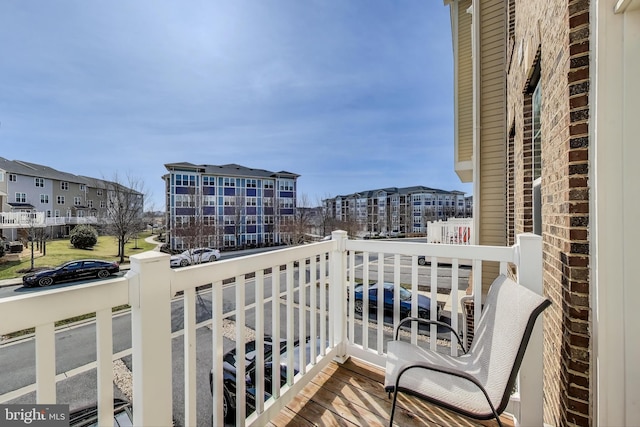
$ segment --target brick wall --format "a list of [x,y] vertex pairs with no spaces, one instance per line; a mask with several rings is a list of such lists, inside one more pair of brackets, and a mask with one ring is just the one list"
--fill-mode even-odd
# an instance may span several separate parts
[[589,193],[588,184],[589,74],[589,0],[571,0],[564,2],[545,0],[533,2],[516,2],[514,46],[507,78],[507,108],[514,125],[514,220],[516,233],[532,231],[532,191],[531,83],[532,71],[539,60],[542,97],[541,127],[542,131],[542,177],[541,181],[544,293],[554,304],[544,314],[544,388],[545,422],[554,425],[591,425],[592,415],[590,341],[591,320],[589,302]]

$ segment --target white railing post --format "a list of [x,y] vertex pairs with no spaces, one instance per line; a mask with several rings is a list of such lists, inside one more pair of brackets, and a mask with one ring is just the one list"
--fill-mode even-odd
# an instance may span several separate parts
[[[534,328],[521,366],[519,378],[520,406],[520,413],[516,424],[523,426],[543,426],[543,420],[543,317],[540,316]],[[526,233],[517,236],[518,256],[518,282],[538,294],[543,296],[542,243],[542,238],[536,234]]]
[[131,269],[126,276],[130,281],[129,298],[131,309],[133,373],[134,426],[149,426],[172,425],[172,387],[171,306],[170,283],[171,274],[168,255],[160,252],[150,251],[130,257]]
[[330,284],[330,298],[329,313],[330,324],[333,331],[333,343],[337,349],[335,360],[343,364],[348,358],[346,352],[347,326],[347,308],[346,299],[347,293],[346,280],[347,276],[346,271],[346,248],[347,232],[339,230],[332,232],[332,240],[336,240],[337,244],[330,254],[330,275],[331,279]]

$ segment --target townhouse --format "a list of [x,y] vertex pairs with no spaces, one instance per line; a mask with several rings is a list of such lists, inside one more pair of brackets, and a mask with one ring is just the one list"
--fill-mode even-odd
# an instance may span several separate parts
[[109,190],[114,184],[103,180],[59,171],[51,167],[19,160],[10,160],[0,157],[0,234],[4,240],[19,240],[19,230],[33,228],[47,228],[46,232],[53,237],[67,236],[72,228],[78,224],[89,224],[98,225],[108,221],[108,206]]
[[165,164],[168,173],[163,176],[166,190],[166,208],[169,243],[172,249],[183,249],[200,246],[228,248],[268,246],[286,243],[295,224],[297,185],[297,174],[284,171],[276,172],[251,168],[235,164],[217,165],[197,165],[186,162]]
[[426,233],[428,222],[456,217],[466,217],[471,216],[471,212],[468,208],[468,200],[462,191],[447,191],[421,186],[413,186],[403,188],[391,187],[382,189],[368,190],[348,195],[341,195],[322,201],[329,217],[344,223],[356,223],[359,232],[366,234],[406,234],[413,233],[422,234]]
[[[450,9],[454,56],[455,170],[463,182],[473,182],[475,241],[483,245],[512,245],[518,233],[530,232],[542,235],[544,292],[554,303],[544,314],[544,421],[551,425],[635,425],[640,417],[640,370],[636,362],[640,357],[640,341],[635,314],[638,300],[637,272],[633,267],[640,254],[637,244],[640,234],[634,222],[640,209],[637,186],[640,176],[637,166],[640,101],[640,0],[601,1],[587,0],[517,2],[513,0],[445,0]],[[483,291],[496,272],[495,265],[484,268]]]

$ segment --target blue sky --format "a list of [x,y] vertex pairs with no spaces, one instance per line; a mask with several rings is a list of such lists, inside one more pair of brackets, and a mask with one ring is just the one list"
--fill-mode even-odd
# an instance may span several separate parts
[[153,205],[162,209],[164,164],[184,161],[199,164],[238,164],[275,171],[284,170],[300,174],[298,189],[314,204],[322,198],[376,188],[419,185],[471,193],[471,184],[461,184],[453,170],[453,99],[451,35],[448,8],[439,0],[339,0],[97,1],[26,1],[0,2],[0,37],[3,57],[0,67],[0,157],[44,164],[63,171],[100,178],[130,175],[143,182]]

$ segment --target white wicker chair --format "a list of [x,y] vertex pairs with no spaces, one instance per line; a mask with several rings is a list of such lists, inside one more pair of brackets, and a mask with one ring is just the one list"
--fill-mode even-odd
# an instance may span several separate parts
[[[393,420],[398,392],[410,394],[469,417],[481,420],[496,419],[501,427],[499,416],[506,407],[536,319],[552,303],[501,274],[492,284],[488,293],[475,335],[469,351],[457,357],[435,352],[397,339],[400,326],[411,322],[447,324],[416,318],[405,318],[398,327],[394,341],[389,342],[386,367],[385,390],[394,398],[389,426],[393,425]],[[459,345],[463,347],[462,342],[456,332]]]

